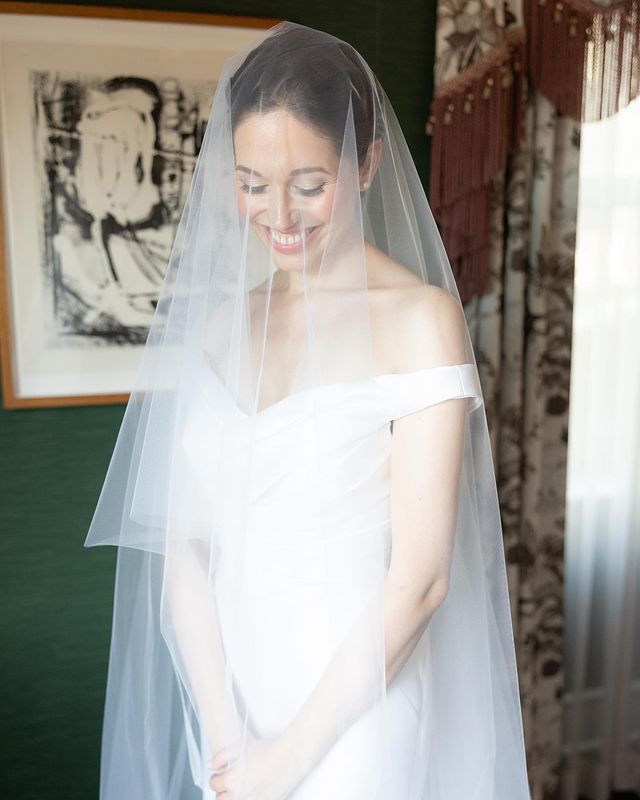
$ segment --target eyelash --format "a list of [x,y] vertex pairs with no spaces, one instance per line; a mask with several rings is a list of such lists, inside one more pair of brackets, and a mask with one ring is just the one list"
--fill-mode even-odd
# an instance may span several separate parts
[[[298,186],[298,191],[304,196],[315,196],[321,194],[324,190],[326,183],[323,183],[312,189],[304,189]],[[241,182],[240,189],[246,193],[262,194],[267,185],[259,186],[250,186]]]

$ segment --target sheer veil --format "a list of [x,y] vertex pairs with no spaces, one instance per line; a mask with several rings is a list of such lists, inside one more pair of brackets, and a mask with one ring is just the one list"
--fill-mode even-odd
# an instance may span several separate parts
[[[155,313],[85,546],[112,544],[119,547],[101,762],[101,800],[215,798],[208,759],[222,758],[220,799],[447,800],[526,800],[529,796],[501,526],[487,424],[475,359],[452,272],[398,121],[380,84],[362,57],[348,44],[326,33],[285,21],[226,62],[220,78]],[[424,596],[439,598],[407,644],[401,667],[393,677],[385,655],[395,635],[388,585],[410,566],[425,579]],[[267,765],[272,753],[281,777],[270,779]]]

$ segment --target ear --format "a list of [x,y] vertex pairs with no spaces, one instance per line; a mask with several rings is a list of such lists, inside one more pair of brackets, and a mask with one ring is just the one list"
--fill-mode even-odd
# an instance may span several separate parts
[[359,170],[359,181],[361,191],[365,191],[370,186],[378,168],[381,159],[383,143],[381,138],[377,138],[368,148],[366,156],[362,165]]

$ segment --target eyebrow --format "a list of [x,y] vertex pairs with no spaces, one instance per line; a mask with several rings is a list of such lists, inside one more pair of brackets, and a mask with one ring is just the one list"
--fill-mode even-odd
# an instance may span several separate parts
[[[304,168],[295,169],[290,172],[291,176],[309,173],[320,172],[329,175],[330,173],[322,167],[306,167]],[[261,178],[265,177],[257,171],[241,165],[236,165],[236,171],[242,171],[256,176]]]

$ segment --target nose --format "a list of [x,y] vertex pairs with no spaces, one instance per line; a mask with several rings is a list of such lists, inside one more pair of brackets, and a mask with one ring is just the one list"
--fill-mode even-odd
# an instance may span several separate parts
[[272,192],[270,206],[270,224],[272,228],[281,231],[286,231],[293,227],[296,223],[297,213],[293,207],[294,201],[286,187],[278,187]]

